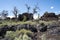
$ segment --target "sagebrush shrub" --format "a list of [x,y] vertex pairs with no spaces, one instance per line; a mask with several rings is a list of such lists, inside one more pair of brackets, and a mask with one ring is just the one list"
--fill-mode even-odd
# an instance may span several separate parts
[[29,38],[27,34],[32,34],[32,32],[28,30],[22,29],[20,30],[16,30],[16,32],[12,31],[7,31],[5,37],[10,38],[16,40],[31,40],[30,36]]

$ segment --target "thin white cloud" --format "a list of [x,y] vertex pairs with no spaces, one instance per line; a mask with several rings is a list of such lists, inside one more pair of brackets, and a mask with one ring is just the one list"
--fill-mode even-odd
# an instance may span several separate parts
[[53,9],[55,7],[51,6],[50,9]]
[[60,11],[58,11],[59,12],[60,14]]

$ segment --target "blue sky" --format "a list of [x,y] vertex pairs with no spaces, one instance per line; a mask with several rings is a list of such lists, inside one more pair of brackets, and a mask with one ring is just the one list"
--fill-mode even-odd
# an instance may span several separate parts
[[25,4],[29,4],[27,5],[31,6],[31,8],[30,12],[32,12],[32,8],[34,8],[34,6],[38,3],[37,7],[38,6],[40,8],[39,12],[40,16],[41,14],[42,16],[45,11],[52,12],[56,12],[54,13],[59,14],[60,12],[60,0],[0,0],[0,12],[3,10],[8,10],[9,12],[9,16],[12,16],[13,15],[12,11],[15,5],[19,11],[19,13],[22,13],[27,11]]

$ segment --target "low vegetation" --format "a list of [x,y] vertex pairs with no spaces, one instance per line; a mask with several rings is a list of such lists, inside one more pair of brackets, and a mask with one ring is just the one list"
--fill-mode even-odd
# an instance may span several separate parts
[[[13,25],[24,24],[29,24],[33,25],[38,23],[35,21],[25,21],[25,18],[24,21],[20,21],[16,22],[11,20],[10,21],[6,20],[7,21],[2,21],[0,22],[0,26],[5,25]],[[40,19],[39,24],[44,25],[53,24],[54,23],[58,23],[58,21],[41,21]]]
[[28,30],[23,29],[21,30],[17,30],[16,32],[12,31],[7,31],[5,37],[10,38],[16,40],[31,40],[30,36],[29,38],[27,34],[31,34],[34,33]]
[[[1,21],[0,24],[0,26],[5,25],[13,25],[24,24],[30,24],[33,25],[38,23],[35,21],[17,21],[19,22],[11,21]],[[54,23],[58,23],[58,21],[39,21],[39,24],[44,25],[53,24]],[[25,20],[25,19],[24,18],[24,20]]]

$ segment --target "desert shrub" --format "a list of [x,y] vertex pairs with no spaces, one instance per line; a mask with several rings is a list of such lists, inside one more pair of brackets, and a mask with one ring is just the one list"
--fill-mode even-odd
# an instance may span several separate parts
[[31,40],[30,36],[29,38],[25,33],[23,36],[23,40]]
[[24,29],[23,29],[18,32],[25,34],[32,33],[31,31]]
[[22,40],[22,35],[19,36],[21,37],[15,37],[15,39],[13,40]]
[[25,34],[21,35],[19,37],[15,37],[15,39],[13,40],[30,40],[32,39]]
[[[27,34],[32,34],[32,32],[28,30],[22,29],[20,30],[16,30],[16,32],[12,31],[7,31],[5,37],[7,37],[15,40],[24,40],[26,35],[26,40],[30,39]],[[21,39],[21,38],[22,38],[23,39]]]
[[17,34],[14,33],[16,32],[11,31],[7,31],[6,35],[4,36],[12,40],[14,39],[14,36],[15,38]]

